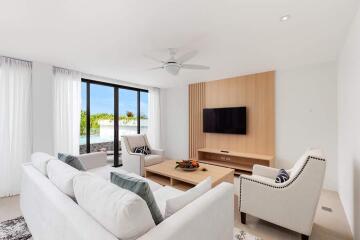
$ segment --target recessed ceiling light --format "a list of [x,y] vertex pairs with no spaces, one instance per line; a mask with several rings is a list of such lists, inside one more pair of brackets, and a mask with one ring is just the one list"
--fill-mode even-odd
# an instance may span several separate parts
[[289,20],[291,16],[288,14],[283,16],[280,18],[280,20],[281,22],[285,22]]

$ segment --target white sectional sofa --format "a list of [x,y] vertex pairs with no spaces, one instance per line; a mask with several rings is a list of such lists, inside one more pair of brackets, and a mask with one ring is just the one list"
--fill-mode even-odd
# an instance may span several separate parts
[[[33,240],[101,240],[115,240],[119,239],[109,231],[78,205],[75,200],[62,192],[47,176],[46,167],[42,166],[35,166],[31,163],[23,164],[23,175],[20,202],[23,215],[33,236]],[[234,212],[233,205],[233,188],[231,184],[223,183],[212,189],[154,227],[138,238],[130,238],[128,239],[151,240],[228,240],[232,239],[233,231]],[[85,162],[86,169],[97,177],[109,180],[111,170],[128,174],[120,168],[116,168],[106,165],[106,156],[104,161],[102,160],[104,156],[93,154],[81,156],[81,161]],[[166,200],[182,193],[181,191],[170,187],[164,187],[154,182],[148,180],[150,187],[153,192],[156,201],[162,213],[164,212],[165,204]],[[47,155],[41,154],[36,156],[45,159]],[[123,225],[118,227],[125,228],[130,226]],[[141,177],[130,173],[128,173],[136,177]]]

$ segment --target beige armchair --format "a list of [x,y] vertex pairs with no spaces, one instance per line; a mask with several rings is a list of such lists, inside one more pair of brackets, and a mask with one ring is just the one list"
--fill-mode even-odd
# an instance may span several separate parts
[[286,171],[290,174],[290,178],[284,183],[274,183],[279,170],[274,168],[266,167],[258,165],[253,165],[253,176],[241,175],[240,180],[240,192],[239,203],[241,215],[241,222],[246,225],[246,213],[272,223],[279,225],[302,234],[302,239],[308,239],[311,234],[314,218],[323,184],[326,166],[326,162],[320,150],[312,150],[305,153],[296,163],[293,168]]
[[[144,175],[144,167],[154,165],[163,162],[164,158],[163,159],[164,150],[151,148],[146,135],[140,134],[136,135],[130,135],[122,136],[121,140],[122,154],[122,162],[124,170],[142,176]],[[142,146],[147,146],[151,149],[151,154],[147,155],[142,154],[138,153],[134,153],[133,151],[135,147],[139,147]]]

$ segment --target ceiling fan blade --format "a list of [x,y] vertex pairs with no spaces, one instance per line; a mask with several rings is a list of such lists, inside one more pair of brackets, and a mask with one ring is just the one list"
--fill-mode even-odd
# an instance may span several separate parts
[[165,61],[161,60],[149,55],[144,54],[143,56],[156,62],[163,63],[165,63]]
[[208,66],[193,64],[183,64],[181,65],[183,69],[191,69],[202,70],[206,70],[211,68]]
[[163,66],[158,66],[160,67],[155,67],[147,69],[145,70],[148,71],[160,69],[163,69]]
[[197,53],[197,51],[195,50],[193,51],[191,51],[183,55],[176,59],[177,62],[181,64],[193,58]]

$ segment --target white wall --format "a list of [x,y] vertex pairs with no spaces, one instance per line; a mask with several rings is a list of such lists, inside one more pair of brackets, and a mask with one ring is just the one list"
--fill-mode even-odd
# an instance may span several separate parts
[[[325,183],[325,187],[331,189],[337,189],[337,120],[336,62],[305,66],[296,68],[277,71],[276,76],[276,161],[277,167],[287,168],[292,166],[297,159],[302,155],[307,148],[314,147],[321,147],[324,151],[328,158],[327,170]],[[168,156],[174,158],[188,158],[188,90],[187,85],[176,88],[162,89],[162,121],[167,123],[163,127],[163,142],[167,144],[164,147]]]
[[279,69],[276,74],[276,166],[283,168],[290,168],[301,155],[309,148],[321,148],[324,152],[327,158],[327,166],[325,178],[324,187],[334,190],[337,190],[337,96],[336,63],[334,62],[321,64],[304,66],[285,70]]
[[175,88],[163,89],[160,90],[161,112],[161,138],[162,147],[165,149],[167,157],[175,159],[188,159],[188,85],[179,87]]
[[360,239],[360,109],[360,20],[360,10],[355,18],[342,51],[339,58],[338,73],[338,88],[339,128],[338,135],[339,139],[338,150],[338,157],[339,161],[338,168],[339,183],[338,185],[340,197],[350,224],[355,239]]
[[50,154],[54,154],[54,135],[53,112],[53,93],[52,70],[52,66],[50,65],[36,62],[32,62],[32,81],[33,121],[33,152],[39,151],[46,152]]

